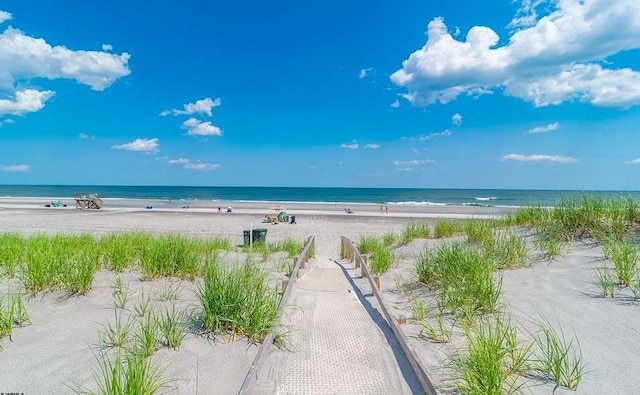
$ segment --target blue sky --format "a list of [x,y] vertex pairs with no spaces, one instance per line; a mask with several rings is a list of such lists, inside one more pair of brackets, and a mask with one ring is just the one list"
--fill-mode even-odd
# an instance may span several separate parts
[[439,2],[413,1],[373,1],[189,2],[154,1],[153,6],[132,5],[131,1],[90,2],[37,0],[26,2],[0,2],[0,184],[175,185],[229,186],[344,186],[462,188],[640,189],[640,3],[636,0],[536,0],[481,2],[474,0]]

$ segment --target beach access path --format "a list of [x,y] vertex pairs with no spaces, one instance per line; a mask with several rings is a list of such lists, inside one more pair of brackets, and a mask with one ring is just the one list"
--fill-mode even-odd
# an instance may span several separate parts
[[328,256],[318,256],[307,264],[308,271],[297,280],[280,324],[285,332],[286,349],[273,349],[257,373],[256,394],[371,394],[420,393],[419,383],[399,346],[389,341],[391,330],[384,319],[376,312],[372,315],[370,301],[362,302],[363,296],[353,287],[349,272]]

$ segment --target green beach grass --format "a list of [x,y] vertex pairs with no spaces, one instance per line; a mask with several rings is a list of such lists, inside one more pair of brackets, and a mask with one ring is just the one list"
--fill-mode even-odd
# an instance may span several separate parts
[[[139,232],[118,232],[99,237],[86,234],[35,234],[24,236],[14,233],[0,234],[0,272],[6,278],[16,277],[21,291],[31,296],[50,291],[58,291],[70,295],[84,295],[90,293],[97,270],[109,270],[118,274],[110,283],[114,306],[114,319],[101,329],[101,348],[121,350],[150,357],[161,345],[176,349],[181,345],[188,328],[199,318],[203,329],[216,335],[245,336],[252,341],[261,342],[274,326],[280,297],[276,285],[262,265],[252,259],[252,254],[246,254],[244,263],[225,266],[221,257],[228,251],[239,251],[229,240],[223,238],[203,239],[177,234],[165,234],[157,235]],[[17,293],[10,298],[0,300],[0,337],[10,336],[14,327],[28,323],[28,317],[22,297]],[[134,271],[140,274],[142,280],[166,278],[165,287],[154,294],[158,302],[172,302],[170,307],[156,309],[151,297],[142,293],[137,304],[131,303],[132,293],[129,283],[119,273]],[[287,261],[303,252],[304,242],[292,238],[287,238],[280,241],[256,246],[266,258],[273,252],[283,252]],[[197,315],[173,304],[180,296],[182,288],[174,279],[188,280],[195,284],[201,312]]]
[[467,350],[456,357],[454,365],[459,382],[457,389],[461,394],[502,394],[519,393],[531,374],[541,375],[554,383],[557,388],[576,390],[587,371],[578,340],[574,338],[567,339],[560,327],[554,327],[544,317],[533,323],[538,329],[529,333],[528,340],[523,342],[517,337],[518,331],[507,319],[498,301],[501,290],[500,271],[528,266],[528,248],[523,235],[532,236],[534,248],[550,259],[557,258],[570,243],[581,240],[601,246],[605,261],[595,272],[603,296],[615,297],[616,286],[629,288],[640,301],[640,257],[637,234],[640,229],[640,205],[631,198],[606,199],[585,194],[582,198],[561,200],[553,207],[524,207],[495,220],[445,221],[437,222],[433,230],[433,238],[444,238],[463,233],[466,237],[465,242],[455,241],[424,249],[417,259],[416,272],[419,281],[430,291],[438,305],[438,314],[428,322],[424,300],[413,300],[412,309],[414,319],[422,324],[421,336],[432,342],[446,342],[450,333],[445,324],[445,317],[451,315],[455,325],[462,329],[467,339]]
[[[16,293],[7,293],[6,295],[0,298],[0,339],[7,337],[11,338],[14,327],[27,325],[31,322],[23,299],[21,295]],[[0,350],[2,350],[1,345]]]
[[402,234],[401,239],[402,244],[407,244],[416,239],[420,239],[421,238],[425,239],[430,237],[432,233],[429,225],[425,223],[412,222],[412,223],[407,224]]
[[206,265],[203,276],[203,281],[199,284],[197,293],[202,311],[201,316],[201,322],[204,329],[216,335],[228,334],[233,338],[240,336],[245,336],[251,340],[259,342],[263,340],[275,324],[275,319],[277,314],[279,297],[277,289],[272,287],[269,283],[266,272],[259,266],[249,261],[237,266],[224,267],[217,256],[212,256]]

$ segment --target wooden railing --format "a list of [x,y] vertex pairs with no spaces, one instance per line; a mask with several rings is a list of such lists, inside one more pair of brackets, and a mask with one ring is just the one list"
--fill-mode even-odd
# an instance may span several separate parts
[[354,263],[355,268],[361,270],[361,276],[367,278],[371,286],[373,294],[376,298],[384,316],[398,341],[404,353],[412,367],[421,384],[422,388],[427,395],[438,395],[431,381],[428,377],[425,368],[413,349],[409,346],[407,337],[402,330],[398,321],[404,322],[404,317],[398,317],[394,318],[385,305],[380,294],[380,277],[372,275],[369,269],[366,255],[362,256],[351,240],[345,237],[341,237],[341,258],[342,258]]
[[[285,307],[292,292],[293,286],[299,275],[299,270],[305,267],[306,263],[315,255],[315,237],[311,236],[307,241],[300,255],[295,260],[293,269],[289,277],[282,280],[282,296],[280,300],[278,313],[274,322],[279,322],[283,313]],[[273,344],[275,333],[273,329],[266,337],[262,343],[240,389],[239,394],[242,395],[252,394],[258,376],[257,374],[262,364],[269,353]]]

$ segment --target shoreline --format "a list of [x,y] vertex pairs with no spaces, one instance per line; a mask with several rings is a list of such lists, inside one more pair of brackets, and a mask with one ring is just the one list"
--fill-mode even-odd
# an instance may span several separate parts
[[[117,198],[103,198],[104,208],[97,210],[82,210],[96,212],[134,212],[138,211],[200,213],[227,215],[241,214],[260,215],[275,214],[278,210],[273,207],[279,207],[289,215],[311,215],[357,217],[363,217],[440,218],[462,219],[475,218],[493,218],[500,217],[519,208],[515,206],[453,205],[427,205],[356,203],[304,202],[274,202],[218,200],[214,201],[198,200],[125,199]],[[0,209],[57,210],[71,210],[76,211],[74,198],[65,199],[46,197],[34,197],[14,198],[0,197]],[[45,207],[45,204],[59,201],[67,207]],[[232,213],[226,213],[229,206],[233,208]],[[351,213],[346,213],[347,209],[351,209]]]

